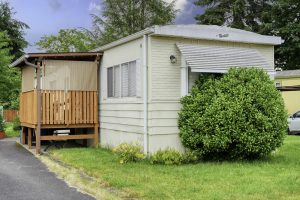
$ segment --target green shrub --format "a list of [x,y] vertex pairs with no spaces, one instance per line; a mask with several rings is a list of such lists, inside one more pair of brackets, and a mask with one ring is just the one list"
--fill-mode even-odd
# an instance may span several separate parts
[[117,146],[117,147],[113,149],[113,152],[117,154],[120,158],[120,163],[136,162],[137,161],[143,160],[145,157],[144,153],[143,155],[143,150],[141,146],[137,144],[133,144],[123,143]]
[[5,124],[3,118],[3,117],[0,113],[0,130],[2,133],[5,129]]
[[190,163],[194,162],[198,160],[198,158],[196,155],[189,151],[185,153],[182,153],[173,149],[169,148],[164,150],[159,150],[150,157],[150,162],[153,164],[175,165],[185,164],[186,163]]
[[253,68],[231,68],[229,72],[222,77],[217,78],[213,77],[200,77],[193,88],[190,95],[181,99],[182,108],[179,114],[179,119],[178,123],[180,131],[180,135],[183,145],[196,153],[204,159],[253,159],[269,155],[274,150],[282,145],[287,128],[287,114],[284,108],[283,100],[280,94],[276,89],[273,82],[267,73],[262,70]]
[[20,120],[18,116],[16,117],[15,117],[12,123],[13,125],[13,130],[16,131],[20,130]]

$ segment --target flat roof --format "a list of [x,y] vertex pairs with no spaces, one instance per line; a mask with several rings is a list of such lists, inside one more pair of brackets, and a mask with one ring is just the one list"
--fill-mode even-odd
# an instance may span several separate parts
[[256,44],[273,45],[279,45],[284,42],[281,37],[273,36],[263,35],[256,33],[238,29],[223,26],[211,25],[199,25],[192,24],[188,25],[175,25],[155,26],[147,28],[141,31],[120,39],[113,42],[92,50],[93,52],[102,51],[106,50],[130,41],[140,38],[144,35],[162,36],[195,39],[208,40],[212,40],[228,42],[234,42]]
[[67,60],[93,61],[99,57],[100,57],[104,54],[101,52],[65,52],[63,53],[28,53],[22,56],[9,65],[11,66],[9,67],[20,67],[23,65],[25,65],[24,60],[26,59],[30,62],[31,62],[38,59],[42,59],[61,60]]

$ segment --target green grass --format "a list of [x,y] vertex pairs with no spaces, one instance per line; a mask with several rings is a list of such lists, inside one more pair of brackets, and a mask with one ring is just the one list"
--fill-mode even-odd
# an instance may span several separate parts
[[20,135],[19,131],[17,131],[13,130],[13,123],[9,123],[9,122],[5,124],[5,131],[6,137],[19,137],[19,133]]
[[111,186],[120,189],[129,191],[137,197],[145,199],[273,199],[300,199],[300,136],[288,136],[285,141],[284,146],[267,159],[253,162],[206,162],[190,165],[174,166],[152,165],[146,162],[123,164],[119,164],[117,157],[108,150],[87,148],[88,149],[69,149],[55,150],[51,152],[52,156],[79,169],[83,170],[90,175],[100,178]]

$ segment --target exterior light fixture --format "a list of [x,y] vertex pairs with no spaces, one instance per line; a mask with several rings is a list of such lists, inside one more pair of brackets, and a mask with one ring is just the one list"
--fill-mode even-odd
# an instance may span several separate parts
[[173,55],[171,55],[170,57],[170,61],[173,65],[174,64],[177,62],[177,58]]

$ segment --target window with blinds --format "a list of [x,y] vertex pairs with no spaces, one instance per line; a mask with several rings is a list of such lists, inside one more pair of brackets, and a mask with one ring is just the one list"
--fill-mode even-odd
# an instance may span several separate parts
[[114,98],[123,97],[133,97],[137,96],[137,62],[135,61],[131,61],[133,62],[129,62],[114,66],[107,69],[107,96],[110,97],[116,97]]

